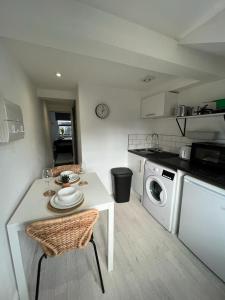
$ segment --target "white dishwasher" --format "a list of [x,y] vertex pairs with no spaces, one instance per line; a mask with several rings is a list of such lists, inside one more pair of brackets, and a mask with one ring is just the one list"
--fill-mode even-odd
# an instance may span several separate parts
[[185,175],[184,180],[183,195],[182,200],[179,231],[178,237],[194,254],[224,281],[225,281],[225,190],[196,179]]

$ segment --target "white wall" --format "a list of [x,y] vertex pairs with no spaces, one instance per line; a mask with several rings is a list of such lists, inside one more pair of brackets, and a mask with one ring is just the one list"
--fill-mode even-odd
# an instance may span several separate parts
[[34,89],[20,68],[9,54],[0,43],[0,91],[7,99],[20,105],[22,109],[25,129],[25,138],[8,144],[0,144],[0,169],[1,173],[0,178],[0,201],[1,205],[0,220],[0,259],[1,263],[0,282],[0,299],[9,300],[14,299],[16,292],[16,288],[13,271],[6,231],[6,224],[13,211],[34,179],[40,176],[41,169],[48,163],[46,160],[48,152],[45,142],[44,122],[43,113],[43,107],[41,102],[36,98]]
[[64,90],[46,89],[37,89],[37,96],[41,98],[58,99],[70,100],[74,100],[77,94],[76,88],[75,87],[74,91]]
[[[110,193],[111,187],[110,169],[114,167],[118,167],[127,165],[127,157],[128,135],[130,133],[138,133],[149,132],[149,120],[140,120],[140,93],[133,91],[122,89],[110,88],[98,86],[91,86],[82,82],[79,86],[79,101],[81,142],[82,152],[82,158],[86,165],[88,170],[96,172]],[[104,120],[100,120],[95,114],[95,106],[102,102],[107,103],[110,108],[110,114],[108,118]]]
[[[86,164],[88,170],[92,171],[96,171],[107,188],[110,193],[111,187],[110,169],[119,166],[123,166],[127,164],[127,152],[128,134],[142,134],[156,132],[167,135],[182,136],[174,119],[170,120],[163,119],[151,120],[140,120],[140,100],[143,95],[138,92],[127,90],[90,85],[85,83],[80,83],[78,92],[79,96],[80,127],[82,159]],[[225,80],[214,82],[191,88],[181,92],[178,97],[178,103],[194,106],[200,104],[204,101],[222,98],[225,98]],[[187,126],[187,130],[219,131],[218,139],[225,139],[225,123],[222,117],[218,118],[194,119],[188,121]],[[94,111],[97,104],[104,102],[109,105],[111,113],[106,120],[101,120],[97,118]]]
[[59,127],[55,117],[55,112],[49,112],[50,125],[51,131],[51,142],[53,145],[53,142],[59,138]]
[[[225,98],[225,80],[222,80],[198,86],[185,90],[179,94],[178,99],[178,103],[187,105],[192,106],[196,106],[199,104],[203,105],[205,101],[218,99]],[[215,131],[219,132],[218,137],[220,139],[225,139],[225,123],[222,116],[215,118],[208,118],[202,119],[204,118],[189,119],[187,122],[187,130]],[[152,130],[162,134],[181,135],[175,120],[157,119],[159,120],[151,120],[150,125]]]

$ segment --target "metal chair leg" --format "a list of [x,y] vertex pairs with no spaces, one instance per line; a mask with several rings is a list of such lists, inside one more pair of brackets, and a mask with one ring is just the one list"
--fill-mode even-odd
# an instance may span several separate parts
[[44,253],[40,258],[38,264],[37,280],[36,285],[35,300],[38,300],[39,292],[40,277],[41,267],[42,262],[43,258],[47,258],[47,255]]
[[99,276],[101,285],[102,293],[105,293],[105,291],[102,277],[101,270],[98,257],[97,248],[93,238],[93,234],[90,240],[90,241],[92,244],[94,248],[95,256],[97,264]]

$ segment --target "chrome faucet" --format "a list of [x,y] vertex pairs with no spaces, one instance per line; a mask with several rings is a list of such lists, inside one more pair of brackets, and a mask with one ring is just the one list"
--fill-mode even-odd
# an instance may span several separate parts
[[154,134],[150,134],[146,136],[146,143],[147,141],[150,145],[150,147],[152,150],[159,151],[159,135],[156,133],[152,133]]
[[159,135],[157,133],[153,133],[152,135],[152,139],[153,149],[155,149],[157,152],[159,149]]

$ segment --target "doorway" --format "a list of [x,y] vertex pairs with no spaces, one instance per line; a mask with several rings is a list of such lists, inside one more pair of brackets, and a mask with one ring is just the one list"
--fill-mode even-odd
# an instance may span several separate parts
[[69,164],[73,164],[78,162],[77,151],[77,135],[75,115],[75,105],[68,111],[59,111],[49,110],[50,129],[51,135],[51,144],[54,161],[54,166]]

